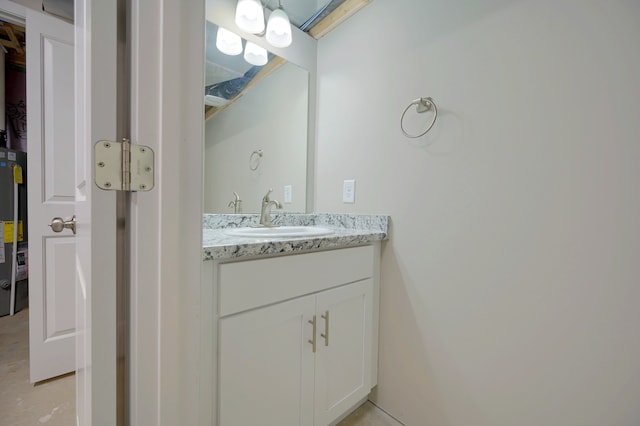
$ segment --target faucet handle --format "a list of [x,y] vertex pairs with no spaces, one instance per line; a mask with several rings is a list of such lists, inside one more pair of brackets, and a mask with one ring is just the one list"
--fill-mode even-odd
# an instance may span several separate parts
[[234,213],[241,213],[242,211],[241,205],[242,201],[238,193],[234,191],[233,193],[236,199],[230,202],[229,201],[228,207],[233,207],[234,209]]
[[267,192],[263,198],[263,202],[269,202],[270,200],[270,195],[273,191],[273,189],[271,187]]

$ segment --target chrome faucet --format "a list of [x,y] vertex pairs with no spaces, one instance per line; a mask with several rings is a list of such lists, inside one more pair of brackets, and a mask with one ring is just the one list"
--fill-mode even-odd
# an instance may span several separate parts
[[239,196],[237,192],[234,191],[235,200],[230,202],[228,206],[229,207],[233,207],[234,209],[234,213],[242,213],[242,201]]
[[264,197],[263,196],[262,203],[260,221],[260,225],[266,227],[274,227],[278,225],[272,224],[270,215],[271,207],[274,206],[278,209],[282,208],[280,201],[270,199],[270,194],[273,190],[270,188]]

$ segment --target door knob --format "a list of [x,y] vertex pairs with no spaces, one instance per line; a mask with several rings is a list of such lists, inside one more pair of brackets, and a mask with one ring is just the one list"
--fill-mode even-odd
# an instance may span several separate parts
[[71,220],[66,221],[59,217],[54,217],[49,225],[54,232],[58,233],[63,231],[63,229],[71,229],[74,235],[76,233],[76,218],[74,214]]

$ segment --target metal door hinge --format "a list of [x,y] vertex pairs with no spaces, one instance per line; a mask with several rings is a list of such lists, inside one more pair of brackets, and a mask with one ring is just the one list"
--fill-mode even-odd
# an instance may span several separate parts
[[116,190],[132,192],[141,191],[150,191],[154,185],[154,152],[150,147],[139,145],[132,145],[127,138],[120,142],[101,140],[94,145],[94,177],[96,185],[103,190]]

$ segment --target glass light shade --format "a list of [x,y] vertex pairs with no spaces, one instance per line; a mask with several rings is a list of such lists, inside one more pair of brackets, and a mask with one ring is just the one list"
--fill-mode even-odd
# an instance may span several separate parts
[[235,22],[238,27],[244,31],[255,34],[263,32],[265,28],[263,8],[259,0],[238,0],[236,8]]
[[244,55],[244,59],[249,63],[253,65],[260,66],[265,65],[268,61],[267,51],[263,48],[251,42],[247,42],[245,48]]
[[233,56],[240,54],[242,51],[242,42],[240,36],[224,28],[220,27],[218,29],[216,40],[216,46],[222,53]]
[[292,31],[290,22],[288,17],[284,10],[278,8],[271,13],[267,26],[266,38],[269,43],[275,47],[281,47],[279,48],[288,47],[292,42]]

